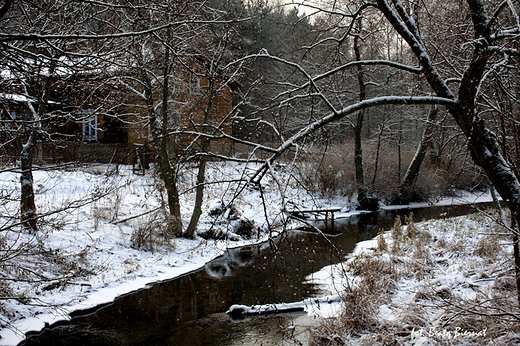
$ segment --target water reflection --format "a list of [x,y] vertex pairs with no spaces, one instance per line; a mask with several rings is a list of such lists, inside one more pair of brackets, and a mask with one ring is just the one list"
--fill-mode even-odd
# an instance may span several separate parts
[[[273,241],[257,245],[227,250],[225,254],[210,262],[201,269],[171,280],[157,283],[145,289],[122,296],[93,313],[85,314],[79,311],[70,322],[57,324],[37,335],[29,335],[23,345],[235,345],[254,329],[259,337],[258,331],[262,323],[249,320],[242,322],[234,321],[223,313],[233,304],[243,304],[247,305],[297,301],[318,294],[317,287],[306,282],[306,277],[326,266],[338,262],[354,249],[357,242],[372,238],[382,229],[389,229],[393,223],[395,212],[382,212],[366,214],[343,220],[336,220],[335,226],[339,233],[326,238],[319,234],[299,231],[289,232]],[[463,214],[469,212],[468,208],[430,208],[414,211],[416,221],[432,218],[444,213]],[[409,214],[410,210],[400,210],[399,214]],[[269,330],[276,327],[276,322]]]

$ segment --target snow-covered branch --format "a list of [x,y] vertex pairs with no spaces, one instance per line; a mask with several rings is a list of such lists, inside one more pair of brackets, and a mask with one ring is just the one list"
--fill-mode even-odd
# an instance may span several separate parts
[[282,154],[287,150],[297,144],[297,142],[305,138],[317,130],[325,126],[349,115],[364,109],[386,105],[408,105],[431,104],[437,104],[447,106],[455,106],[458,102],[452,99],[437,97],[391,96],[384,96],[362,101],[347,107],[342,110],[324,117],[306,126],[279,146],[276,153],[272,155],[256,173],[251,179],[251,183],[258,183],[263,177],[269,166]]
[[[364,60],[360,61],[354,61],[335,68],[312,78],[313,83],[332,76],[342,71],[352,68],[360,66],[385,66],[394,68],[415,74],[419,74],[423,72],[423,68],[419,66],[415,67],[406,65],[399,63],[387,60]],[[290,91],[287,91],[277,96],[279,97],[284,94],[289,94],[299,90],[301,90],[309,86],[311,82],[308,82]]]
[[185,20],[181,21],[173,22],[158,26],[149,29],[138,31],[131,31],[108,34],[98,34],[94,35],[90,34],[55,34],[19,33],[15,34],[5,33],[0,33],[0,42],[27,41],[36,41],[59,40],[71,41],[78,40],[100,40],[118,38],[125,38],[150,35],[164,30],[169,28],[178,27],[190,24],[203,25],[211,24],[214,25],[218,25],[231,24],[236,22],[236,20],[225,21],[211,20]]

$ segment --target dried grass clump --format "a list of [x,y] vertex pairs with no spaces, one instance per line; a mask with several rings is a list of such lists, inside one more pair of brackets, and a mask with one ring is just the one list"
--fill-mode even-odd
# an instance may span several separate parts
[[342,346],[347,345],[347,340],[351,337],[346,330],[340,328],[336,322],[332,320],[325,320],[319,327],[313,330],[310,336],[309,341],[309,346]]
[[[452,295],[448,301],[444,300],[439,301],[438,304],[444,307],[444,314],[439,318],[437,329],[442,329],[447,330],[454,334],[457,332],[461,333],[450,340],[446,340],[436,337],[434,339],[439,342],[439,345],[502,345],[519,345],[520,343],[512,341],[520,340],[520,311],[511,297],[497,298],[490,300],[489,297],[483,295],[473,299],[464,299]],[[503,341],[497,342],[498,338]],[[509,343],[505,340],[510,340]],[[469,335],[462,335],[466,333]]]
[[402,254],[408,250],[413,246],[419,257],[424,258],[428,257],[428,252],[424,251],[426,246],[430,244],[432,240],[432,236],[427,232],[422,230],[418,230],[413,219],[413,212],[408,216],[404,216],[404,222],[406,226],[403,225],[401,217],[397,216],[392,229],[390,233],[390,237],[392,241],[391,253],[395,255]]
[[131,238],[132,247],[139,249],[149,251],[154,251],[161,247],[166,247],[171,248],[175,246],[175,235],[174,231],[175,227],[175,219],[163,210],[159,210],[159,211],[148,216],[147,220],[134,229]]
[[414,242],[416,238],[417,229],[415,225],[413,217],[413,213],[411,213],[409,214],[411,215],[403,217],[405,218],[406,230],[405,235],[412,241],[410,242]]
[[319,327],[313,330],[311,337],[310,345],[318,346],[331,345],[346,345],[351,337],[380,329],[378,315],[380,305],[388,299],[389,292],[395,288],[395,282],[400,274],[395,271],[392,261],[380,254],[369,254],[361,253],[353,258],[349,263],[349,272],[358,278],[355,284],[343,297],[343,309],[340,316],[336,319],[325,320]]
[[377,238],[377,246],[376,250],[379,252],[387,252],[388,250],[388,245],[386,241],[384,236],[384,232],[381,230]]
[[[498,229],[483,220],[471,220],[463,223],[460,218],[448,220],[444,223],[446,229],[453,230],[434,242],[434,237],[427,231],[428,227],[417,226],[411,217],[397,218],[389,236],[392,242],[389,247],[381,233],[377,238],[377,245],[369,254],[363,253],[356,256],[349,262],[350,275],[356,275],[352,289],[344,295],[344,310],[341,315],[315,330],[311,345],[399,345],[420,343],[427,339],[428,343],[440,346],[455,345],[520,345],[520,310],[518,306],[514,276],[514,264],[507,250],[508,238],[492,233]],[[445,263],[458,268],[451,279],[443,278],[446,271]],[[406,289],[393,294],[402,281],[405,281]],[[418,334],[419,330],[427,336],[420,340]],[[463,261],[457,262],[457,256],[463,256]],[[429,334],[432,327],[438,334]],[[448,336],[442,335],[445,331],[453,333]],[[482,233],[488,233],[492,234],[482,237]]]
[[339,319],[339,323],[347,330],[351,333],[360,332],[372,329],[377,323],[377,315],[379,307],[379,299],[377,299],[380,291],[373,291],[373,286],[371,291],[365,291],[361,289],[356,289],[348,293],[343,297],[344,301],[344,310]]
[[[313,331],[310,344],[315,346],[330,345],[346,345],[351,336],[360,335],[367,332],[374,332],[386,327],[380,325],[378,316],[380,304],[388,300],[389,293],[396,288],[396,282],[402,273],[397,271],[392,260],[380,253],[372,254],[361,253],[353,258],[349,263],[349,272],[359,278],[355,284],[343,297],[343,309],[341,314],[337,319],[325,321],[321,326]],[[379,339],[381,345],[393,345],[390,332],[386,330]]]
[[475,255],[480,257],[489,259],[491,261],[496,259],[498,255],[501,251],[502,245],[500,240],[500,236],[492,235],[491,236],[485,237],[481,239],[477,242],[476,246],[473,251],[473,255]]
[[417,230],[415,234],[415,238],[413,242],[413,251],[412,258],[418,267],[417,269],[419,274],[424,274],[426,270],[429,270],[433,264],[430,248],[433,241],[432,235],[428,232],[424,230]]
[[98,229],[102,221],[111,222],[116,220],[119,214],[123,199],[123,197],[120,190],[117,191],[109,195],[98,201],[95,201],[92,205],[91,211],[94,224],[94,229]]
[[399,317],[399,321],[400,329],[404,332],[410,332],[410,334],[412,330],[418,330],[426,328],[430,326],[430,323],[428,313],[425,308],[421,305],[414,301],[413,301],[402,311]]
[[55,271],[67,276],[72,274],[72,277],[79,277],[93,274],[95,268],[90,268],[90,264],[87,257],[91,248],[87,247],[78,253],[64,255],[60,250],[46,249],[42,249],[40,255],[44,257],[47,261],[51,263],[56,267]]
[[391,231],[391,235],[392,245],[391,252],[395,254],[395,253],[399,253],[403,250],[405,237],[402,228],[402,222],[400,216],[397,216],[393,227]]
[[364,336],[360,338],[359,343],[360,346],[400,346],[403,344],[399,340],[399,336],[392,332],[393,331],[389,331],[385,333],[378,333]]
[[402,273],[396,270],[394,263],[380,256],[365,256],[361,262],[361,270],[359,275],[360,279],[359,284],[360,289],[370,294],[381,295],[388,293],[396,287],[395,283],[402,274]]
[[345,294],[343,304],[344,308],[341,315],[336,319],[324,320],[320,326],[312,331],[309,344],[313,346],[346,345],[352,335],[357,335],[371,331],[377,326],[378,320],[377,316],[379,309],[379,300],[377,295],[371,294],[359,288],[357,288]]

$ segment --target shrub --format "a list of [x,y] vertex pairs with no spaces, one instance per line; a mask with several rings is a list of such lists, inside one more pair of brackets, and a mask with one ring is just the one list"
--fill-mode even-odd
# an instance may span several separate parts
[[[354,146],[352,142],[346,142],[325,146],[315,145],[304,147],[296,163],[295,176],[309,191],[326,197],[341,196],[355,196],[357,192],[354,161]],[[465,151],[457,153],[457,160],[449,159],[434,161],[427,156],[422,164],[420,172],[414,187],[415,191],[414,195],[416,199],[426,201],[433,197],[440,196],[453,196],[457,190],[481,190],[487,188],[488,183],[482,170],[473,164]],[[372,194],[384,201],[391,201],[397,193],[400,183],[399,178],[402,179],[415,153],[416,145],[401,145],[401,172],[399,172],[398,152],[395,146],[385,145],[379,156],[377,169],[375,173],[376,144],[365,141],[363,145],[364,155],[363,159],[365,183]]]
[[154,251],[160,247],[174,247],[175,245],[174,241],[175,237],[174,228],[175,223],[172,216],[171,216],[164,210],[160,209],[157,212],[150,214],[145,222],[141,223],[139,227],[135,228],[131,236],[131,243],[134,248],[150,251]]
[[346,196],[352,195],[356,192],[355,187],[355,173],[353,169],[345,169],[351,167],[354,159],[353,155],[351,151],[345,151],[343,146],[337,146],[329,147],[325,153],[324,148],[318,146],[309,148],[302,154],[296,164],[296,177],[303,185],[307,189],[311,192],[325,196],[341,195]]

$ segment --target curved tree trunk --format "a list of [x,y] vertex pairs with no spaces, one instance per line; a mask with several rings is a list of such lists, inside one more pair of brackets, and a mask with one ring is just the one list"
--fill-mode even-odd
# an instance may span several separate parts
[[[194,208],[190,221],[185,233],[185,237],[189,238],[193,238],[201,215],[202,215],[202,204],[204,196],[204,187],[207,158],[205,155],[210,149],[210,139],[205,136],[200,137],[201,148],[200,152],[203,154],[199,157],[199,161],[196,185],[196,192]],[[213,103],[216,97],[215,82],[213,78],[208,77],[207,103],[204,110],[204,117],[201,132],[206,134],[208,131],[208,126],[210,122],[210,118],[213,107]]]
[[[484,122],[478,115],[476,106],[479,87],[484,75],[489,58],[493,52],[488,47],[494,40],[491,34],[491,27],[493,23],[488,16],[482,1],[478,0],[467,0],[475,33],[474,48],[473,55],[460,83],[458,101],[454,106],[449,106],[448,110],[468,139],[468,146],[474,162],[483,168],[491,182],[510,209],[517,228],[520,223],[520,184],[510,165],[501,154],[497,137],[487,128]],[[401,37],[406,40],[422,67],[426,79],[430,86],[437,95],[444,98],[455,99],[455,95],[451,91],[442,77],[434,67],[422,42],[415,24],[403,10],[396,5],[396,11],[384,0],[377,0],[378,7]],[[520,305],[520,253],[518,231],[514,229],[513,238],[518,300]]]
[[[194,208],[190,221],[185,233],[185,238],[193,238],[201,215],[202,215],[202,204],[204,197],[204,188],[207,158],[205,155],[209,150],[210,144],[209,138],[203,136],[200,138],[201,144],[201,151],[202,155],[200,156],[196,183],[196,192]],[[202,132],[205,132],[205,128],[209,123],[211,108],[214,96],[213,93],[213,86],[209,84],[209,98],[204,117]],[[212,84],[211,80],[207,83]]]
[[426,155],[426,153],[431,141],[433,129],[433,123],[436,119],[437,115],[439,112],[438,106],[434,105],[429,112],[423,133],[421,139],[421,141],[400,185],[397,198],[397,202],[402,203],[408,203],[414,199],[415,184],[423,161]]
[[[206,164],[207,160],[206,157],[202,156],[199,161],[199,165],[198,169],[196,185],[196,194],[194,208],[190,221],[185,233],[185,238],[193,238],[201,215],[202,215],[202,205],[204,194],[205,173],[206,169]],[[201,142],[206,142],[208,144],[202,143],[203,147],[207,147],[209,143],[208,139],[203,138]]]

